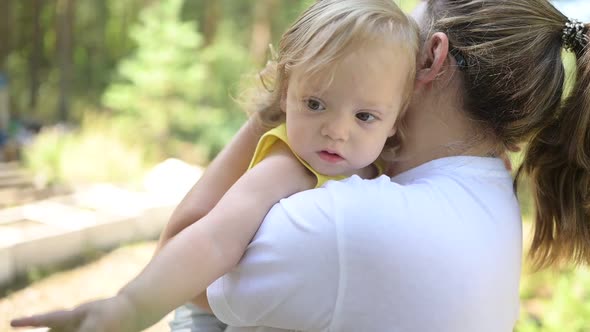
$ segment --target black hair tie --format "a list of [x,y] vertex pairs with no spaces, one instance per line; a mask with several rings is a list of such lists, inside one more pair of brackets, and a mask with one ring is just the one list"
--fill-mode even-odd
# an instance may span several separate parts
[[586,35],[587,29],[585,25],[581,21],[574,19],[568,19],[562,31],[562,44],[565,50],[570,51],[576,52],[580,51],[584,49],[588,43],[588,36]]

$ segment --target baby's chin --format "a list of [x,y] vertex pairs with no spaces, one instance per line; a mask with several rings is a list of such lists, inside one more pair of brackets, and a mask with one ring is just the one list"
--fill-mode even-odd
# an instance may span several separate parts
[[350,160],[345,159],[337,163],[331,164],[327,162],[314,158],[310,158],[307,161],[313,170],[322,175],[329,177],[338,178],[349,177],[356,174],[360,175],[367,173],[367,168],[373,163],[368,163],[367,166],[359,167],[365,163],[357,161],[352,165]]
[[337,178],[340,177],[348,177],[358,173],[358,169],[344,168],[340,168],[334,167],[330,168],[324,167],[319,167],[317,168],[312,166],[316,172],[317,172],[325,176]]

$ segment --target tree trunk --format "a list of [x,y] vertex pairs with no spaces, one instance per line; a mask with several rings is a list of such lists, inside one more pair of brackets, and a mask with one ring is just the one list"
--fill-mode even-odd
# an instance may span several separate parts
[[12,0],[0,0],[0,71],[3,71],[5,64],[5,62],[12,49],[13,45],[12,45],[14,37],[13,38],[14,30],[16,25],[13,21],[12,4]]
[[107,23],[109,15],[109,9],[107,5],[107,1],[98,1],[93,5],[95,6],[96,26],[93,27],[94,31],[98,36],[95,43],[90,45],[86,44],[85,49],[87,53],[87,80],[91,89],[95,91],[103,90],[104,78],[103,71],[105,71],[108,59],[107,40]]
[[251,38],[250,49],[251,57],[258,63],[264,63],[267,58],[268,46],[271,41],[271,18],[276,14],[279,2],[275,0],[259,0],[255,2],[254,11],[254,19]]
[[203,19],[200,23],[203,36],[204,40],[204,46],[208,46],[214,41],[218,26],[222,16],[221,1],[215,1],[205,2],[205,14]]
[[37,107],[38,94],[40,82],[39,79],[39,69],[41,64],[42,48],[42,29],[40,20],[42,9],[44,4],[44,0],[30,0],[32,3],[32,49],[29,58],[30,91],[29,102],[29,108],[33,113]]
[[60,121],[67,121],[69,117],[73,61],[73,27],[75,11],[75,0],[57,0],[57,46],[59,70],[60,75],[59,82],[59,100],[58,109]]

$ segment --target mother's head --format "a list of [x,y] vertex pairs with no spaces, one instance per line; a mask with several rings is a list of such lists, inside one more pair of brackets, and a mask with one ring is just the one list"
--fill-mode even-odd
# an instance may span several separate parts
[[[429,0],[422,3],[416,15],[421,27],[424,45],[419,62],[417,92],[408,114],[409,132],[413,135],[427,135],[420,128],[429,125],[419,122],[428,117],[438,116],[443,123],[441,127],[457,125],[462,135],[455,135],[465,150],[482,148],[490,154],[499,154],[516,144],[527,143],[523,164],[517,173],[528,175],[533,185],[533,193],[536,203],[536,224],[531,254],[540,267],[564,260],[590,263],[590,53],[587,49],[588,25],[578,24],[561,13],[545,0]],[[564,96],[565,71],[562,56],[562,50],[572,51],[575,56],[576,75],[572,79],[572,92]],[[455,110],[444,114],[442,105]]]

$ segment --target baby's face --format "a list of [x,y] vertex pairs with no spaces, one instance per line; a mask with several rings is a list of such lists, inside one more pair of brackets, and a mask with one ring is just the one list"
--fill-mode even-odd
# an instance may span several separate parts
[[413,59],[404,52],[396,52],[394,45],[389,45],[380,45],[366,46],[343,58],[328,75],[320,73],[311,78],[303,76],[299,69],[293,70],[289,82],[286,95],[285,105],[287,132],[289,142],[294,152],[318,172],[329,176],[350,175],[374,162],[380,154],[388,137],[395,133],[395,125],[402,108],[403,97]]

